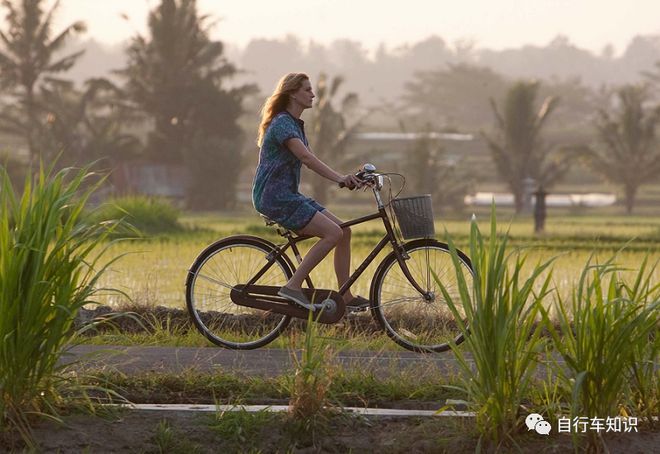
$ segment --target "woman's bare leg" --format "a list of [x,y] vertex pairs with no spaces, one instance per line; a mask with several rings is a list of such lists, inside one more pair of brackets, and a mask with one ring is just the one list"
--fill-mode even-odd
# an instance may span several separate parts
[[320,212],[317,212],[312,219],[299,233],[303,235],[309,235],[321,238],[308,252],[295,272],[291,279],[287,282],[286,287],[296,290],[300,290],[303,282],[313,268],[321,262],[327,255],[342,239],[342,229],[332,220]]
[[[338,283],[338,287],[340,287],[349,279],[351,258],[351,230],[348,226],[342,229],[343,235],[335,247],[334,258],[334,265]],[[327,209],[321,212],[321,213],[338,225],[343,222]],[[346,303],[350,302],[354,298],[350,289],[343,296]]]

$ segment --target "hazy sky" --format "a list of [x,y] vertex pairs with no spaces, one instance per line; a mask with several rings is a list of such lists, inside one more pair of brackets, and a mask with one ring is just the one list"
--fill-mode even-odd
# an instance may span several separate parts
[[[305,42],[311,39],[326,44],[337,38],[347,38],[362,41],[367,49],[374,49],[380,42],[391,48],[407,43],[413,43],[434,34],[442,37],[450,44],[463,39],[473,40],[477,47],[496,49],[518,47],[524,44],[545,45],[559,34],[567,35],[574,45],[599,53],[608,42],[614,46],[616,54],[621,53],[635,34],[660,34],[660,0],[345,0],[198,0],[199,10],[220,19],[212,34],[213,38],[244,47],[252,38],[276,38],[291,34],[299,35]],[[60,25],[81,19],[88,23],[88,36],[106,43],[118,43],[127,39],[136,31],[145,31],[148,11],[160,2],[156,0],[62,0],[58,21]],[[130,17],[130,22],[120,18],[121,12]]]

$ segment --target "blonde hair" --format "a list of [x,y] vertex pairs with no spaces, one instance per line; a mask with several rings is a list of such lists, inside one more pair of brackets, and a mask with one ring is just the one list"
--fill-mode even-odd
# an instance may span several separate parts
[[276,115],[286,109],[291,95],[299,89],[304,81],[310,79],[305,73],[290,73],[285,75],[280,79],[274,92],[265,102],[261,110],[261,121],[258,129],[257,144],[261,148],[266,130]]

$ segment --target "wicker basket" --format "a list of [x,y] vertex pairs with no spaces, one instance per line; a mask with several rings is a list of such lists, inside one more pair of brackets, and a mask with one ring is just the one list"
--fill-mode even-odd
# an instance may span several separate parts
[[402,198],[394,199],[392,203],[402,234],[404,239],[423,238],[433,237],[435,234],[431,195],[426,193],[426,195]]

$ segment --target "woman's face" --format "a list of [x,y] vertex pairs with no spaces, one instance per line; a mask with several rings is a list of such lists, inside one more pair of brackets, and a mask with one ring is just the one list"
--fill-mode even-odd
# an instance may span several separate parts
[[306,79],[307,80],[303,80],[301,87],[295,92],[291,94],[291,101],[299,105],[304,109],[312,107],[313,99],[315,98],[310,81]]

